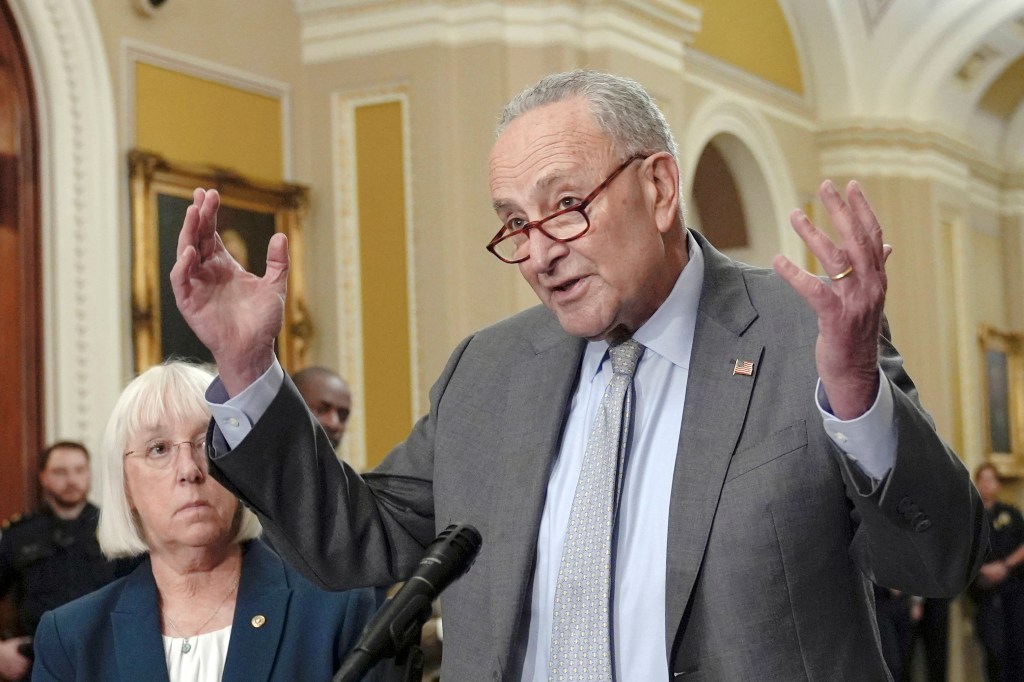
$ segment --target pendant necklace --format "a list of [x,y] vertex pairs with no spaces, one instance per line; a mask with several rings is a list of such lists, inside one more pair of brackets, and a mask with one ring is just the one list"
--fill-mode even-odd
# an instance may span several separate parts
[[[238,586],[238,579],[236,579],[231,588],[208,618],[196,629],[196,637],[203,629],[219,612],[230,596],[234,593]],[[177,634],[184,639],[181,648],[181,653],[186,654],[190,652],[193,647],[190,642],[191,637],[184,636],[181,631],[165,612],[163,615],[166,621]]]

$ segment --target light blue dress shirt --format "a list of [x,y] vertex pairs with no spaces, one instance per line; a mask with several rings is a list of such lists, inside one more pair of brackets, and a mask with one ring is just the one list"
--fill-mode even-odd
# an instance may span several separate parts
[[[647,347],[635,374],[635,406],[633,440],[623,487],[615,558],[614,635],[617,678],[622,681],[668,679],[665,626],[667,534],[671,487],[681,429],[691,350],[704,272],[703,254],[693,238],[688,236],[689,260],[666,301],[632,337]],[[582,362],[580,379],[550,479],[537,542],[537,559],[531,599],[530,629],[524,663],[523,682],[546,680],[554,593],[567,523],[588,437],[600,400],[613,372],[606,359],[608,342],[588,342]],[[888,382],[882,376],[878,397],[870,410],[856,420],[842,421],[831,415],[819,380],[815,398],[828,435],[863,471],[877,481],[885,477],[895,461],[896,442],[892,394]],[[283,382],[283,370],[276,360],[266,373],[240,394],[229,400],[218,378],[207,392],[207,399],[215,421],[229,449],[238,445],[266,410]]]

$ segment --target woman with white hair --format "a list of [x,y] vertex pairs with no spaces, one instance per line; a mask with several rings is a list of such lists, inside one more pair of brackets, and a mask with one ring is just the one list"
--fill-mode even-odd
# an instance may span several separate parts
[[97,591],[44,615],[36,634],[33,680],[196,680],[329,680],[379,605],[382,594],[368,588],[334,593],[316,589],[258,539],[261,530],[257,517],[209,475],[204,448],[210,413],[203,395],[214,377],[201,367],[181,362],[171,362],[148,369],[126,387],[113,409],[98,457],[102,505],[98,534],[101,549],[109,558],[149,555],[133,573]]

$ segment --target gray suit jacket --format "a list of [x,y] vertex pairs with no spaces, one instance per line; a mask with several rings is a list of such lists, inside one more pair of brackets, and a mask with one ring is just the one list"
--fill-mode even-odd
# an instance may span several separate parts
[[[894,349],[880,338],[881,365],[893,388],[898,445],[895,467],[881,484],[872,484],[829,441],[814,403],[816,318],[775,273],[730,261],[695,233],[705,256],[704,289],[700,299],[669,520],[665,652],[674,680],[851,681],[887,680],[874,621],[869,579],[919,595],[952,596],[967,586],[982,557],[986,535],[981,502],[963,466],[936,434]],[[361,477],[338,463],[329,443],[288,379],[270,408],[238,449],[212,454],[213,473],[257,511],[276,546],[310,578],[335,589],[388,582],[407,576],[436,532],[453,522],[467,522],[480,529],[485,543],[473,568],[444,594],[445,647],[442,678],[452,681],[519,679],[528,624],[536,539],[548,482],[578,374],[584,342],[565,333],[547,310],[538,306],[471,336],[458,346],[431,392],[431,410],[373,473]],[[753,377],[731,375],[734,359],[753,360]]]

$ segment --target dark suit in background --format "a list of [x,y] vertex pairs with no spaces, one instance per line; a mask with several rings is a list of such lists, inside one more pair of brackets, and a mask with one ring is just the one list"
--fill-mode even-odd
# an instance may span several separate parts
[[43,613],[88,593],[114,580],[118,567],[116,562],[108,561],[101,553],[96,537],[99,508],[87,503],[79,516],[73,519],[62,519],[44,505],[37,513],[17,517],[12,523],[5,523],[0,540],[0,597],[12,591],[17,609],[19,634],[32,635]]
[[[1015,682],[1024,679],[1024,566],[1016,566],[1004,580],[996,585],[987,584],[980,574],[969,592],[975,604],[975,629],[984,653],[987,682]],[[990,526],[990,545],[985,561],[1004,561],[1024,544],[1024,516],[1017,507],[996,501],[986,512],[987,522]]]
[[921,619],[915,623],[913,637],[911,644],[911,661],[905,669],[903,682],[912,682],[911,676],[915,666],[914,662],[918,651],[922,651],[920,667],[926,671],[925,679],[929,682],[947,682],[948,674],[949,624],[950,599],[941,599],[929,598],[923,600]]

